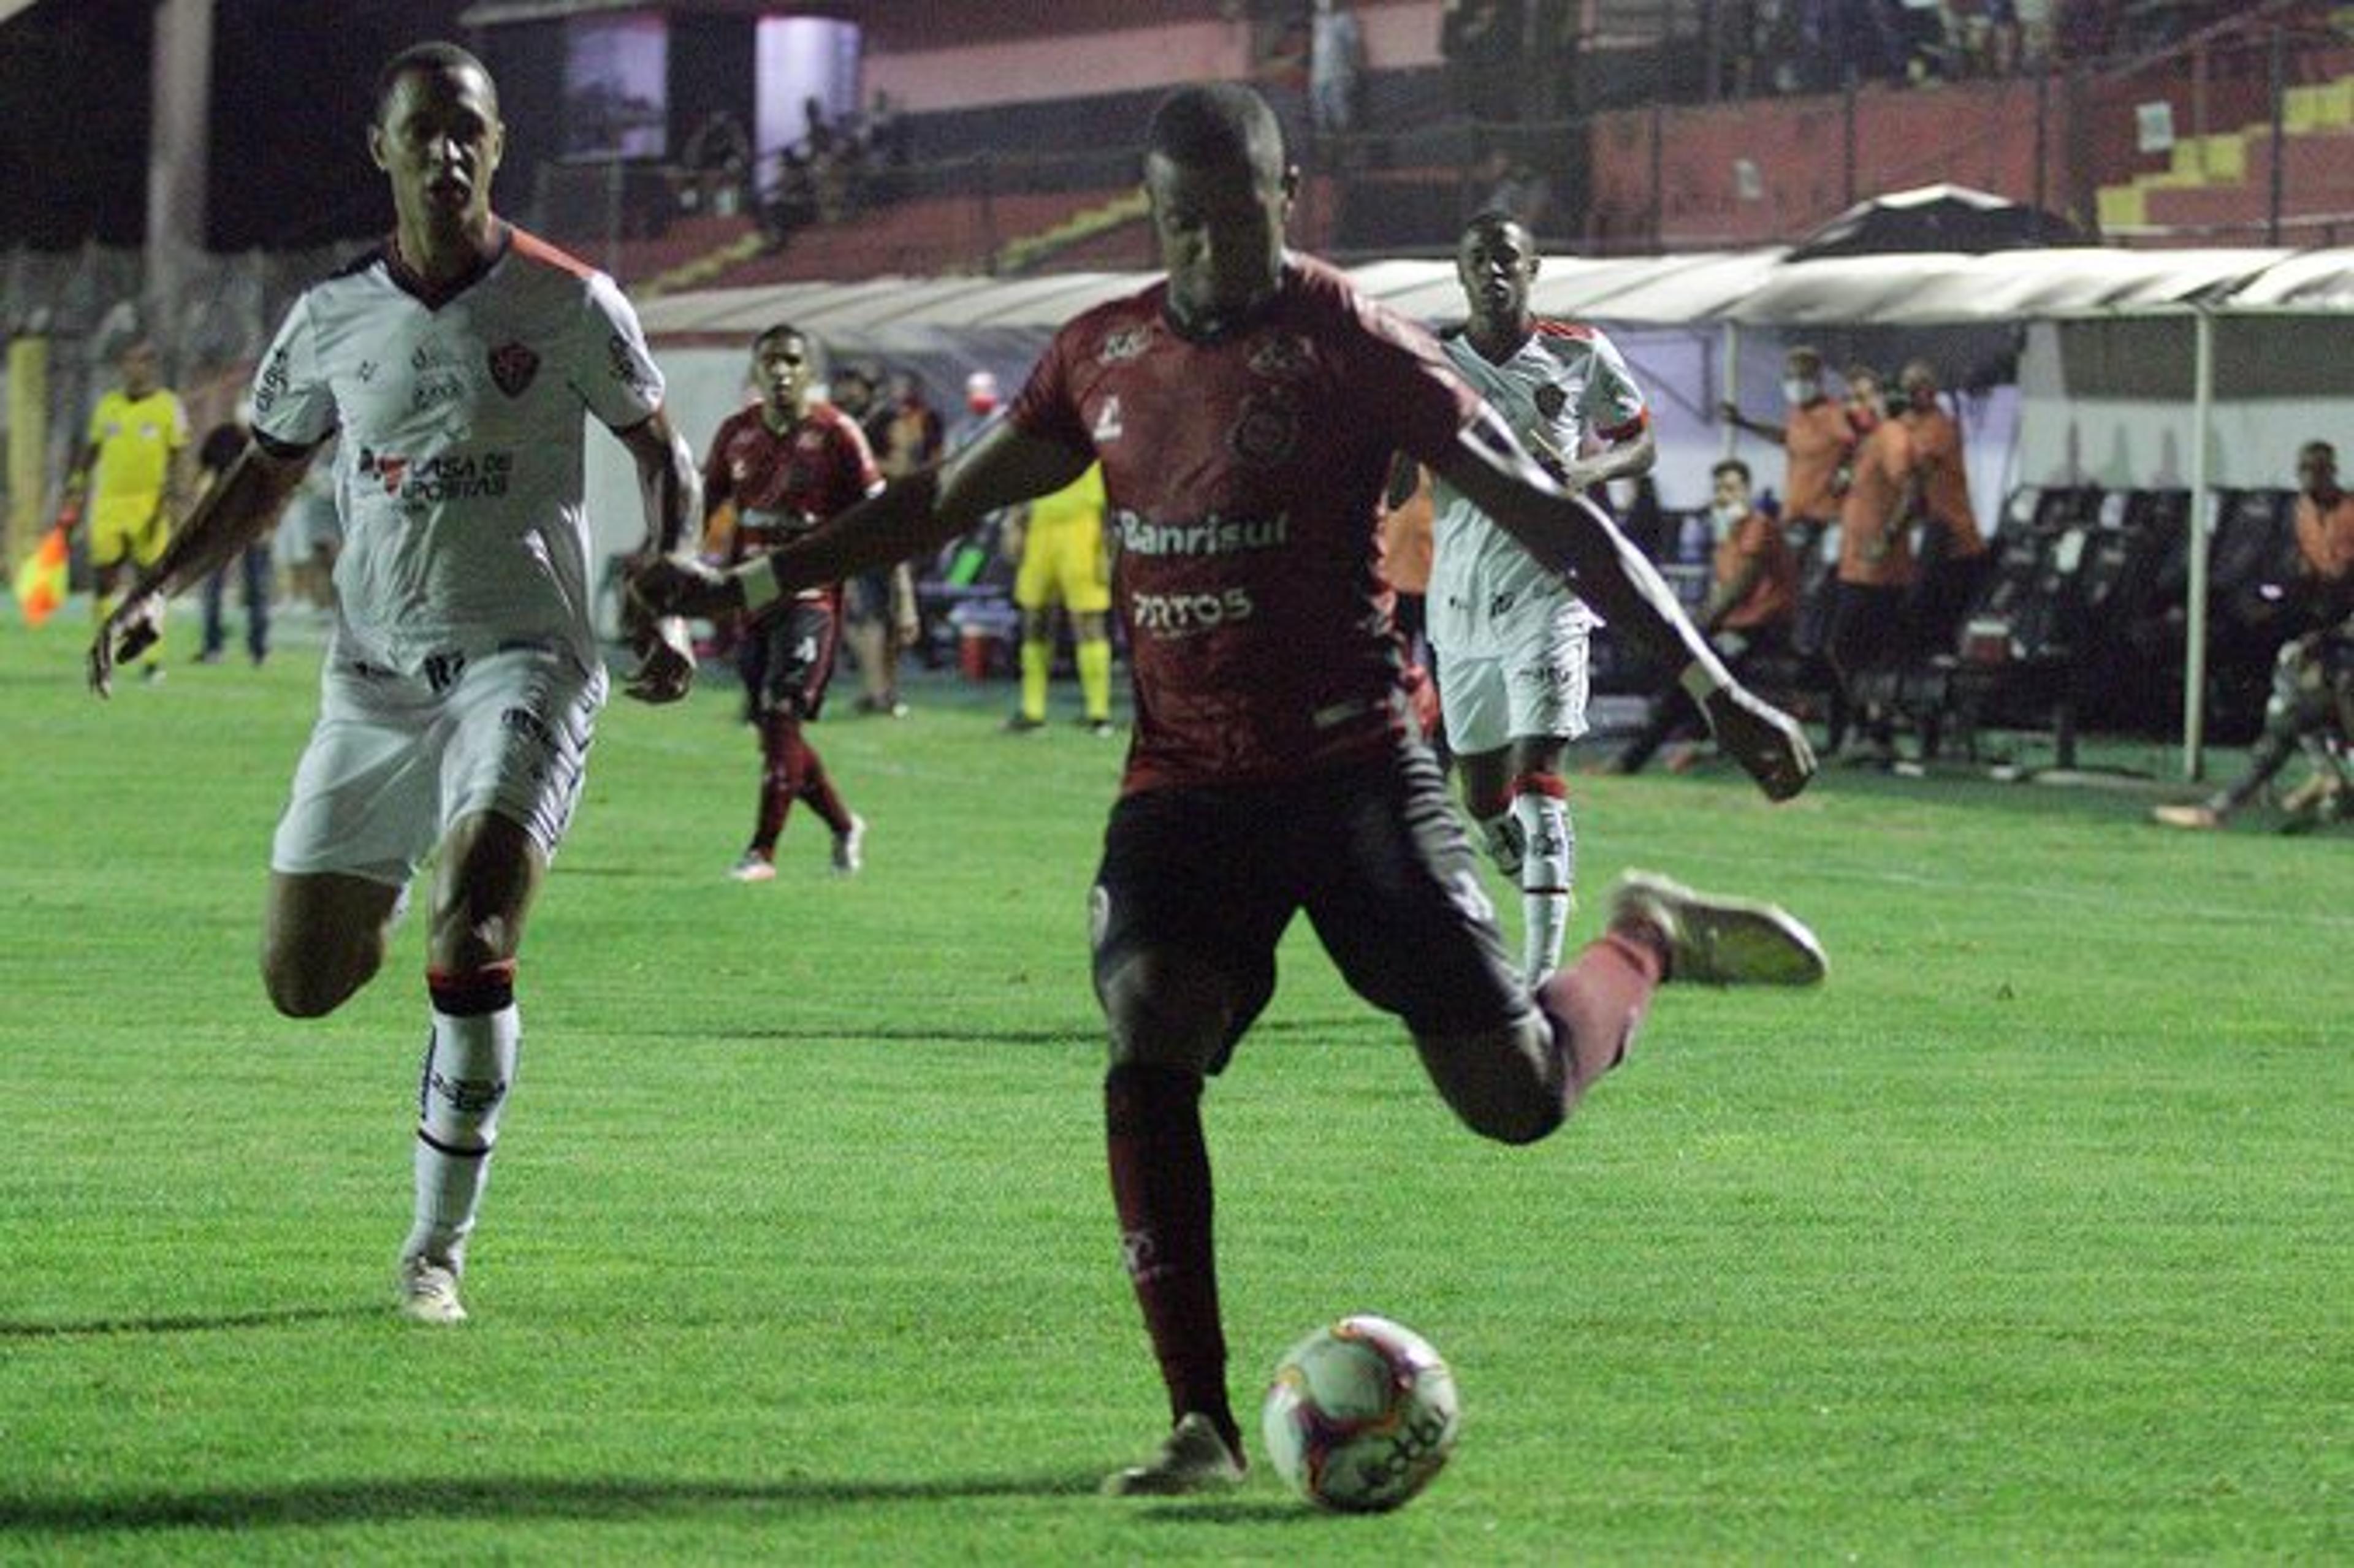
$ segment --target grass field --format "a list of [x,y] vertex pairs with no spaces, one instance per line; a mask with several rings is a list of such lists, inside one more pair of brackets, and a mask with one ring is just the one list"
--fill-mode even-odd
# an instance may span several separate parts
[[332,1020],[298,1026],[266,1010],[252,964],[268,838],[312,708],[312,658],[193,670],[99,705],[79,689],[80,611],[38,635],[0,628],[0,1560],[39,1562],[1473,1563],[2354,1561],[2354,967],[2347,836],[2173,835],[2141,825],[2147,794],[1835,775],[1781,809],[1726,776],[1577,781],[1585,885],[1632,863],[1780,897],[1815,920],[1834,959],[1830,985],[1803,997],[1665,992],[1635,1058],[1554,1140],[1520,1151],[1482,1144],[1452,1125],[1394,1026],[1349,996],[1300,931],[1277,1002],[1209,1100],[1235,1384],[1247,1403],[1279,1350],[1318,1319],[1369,1308],[1417,1326],[1455,1362],[1468,1429],[1449,1472],[1404,1513],[1364,1520],[1312,1514],[1265,1474],[1214,1502],[1111,1503],[1093,1485],[1157,1436],[1161,1399],[1119,1260],[1102,1165],[1097,1021],[1086,980],[1082,908],[1118,749],[1065,726],[1021,740],[997,733],[1004,693],[926,686],[909,720],[828,722],[818,740],[871,831],[865,876],[828,879],[822,831],[797,820],[773,885],[727,884],[751,806],[752,749],[720,688],[668,712],[616,702],[599,737],[588,802],[535,918],[520,976],[527,1043],[459,1330],[409,1328],[388,1311],[390,1262],[407,1223],[410,1107],[423,1029],[419,921],[377,983]]

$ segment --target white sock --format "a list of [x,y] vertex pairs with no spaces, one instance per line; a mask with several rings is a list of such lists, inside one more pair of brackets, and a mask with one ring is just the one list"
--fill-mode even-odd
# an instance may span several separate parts
[[1563,799],[1540,790],[1525,790],[1513,797],[1511,813],[1524,848],[1519,878],[1523,893],[1524,934],[1524,977],[1532,986],[1558,968],[1572,905],[1575,871],[1575,832]]
[[431,1038],[419,1086],[419,1120],[415,1150],[415,1208],[412,1230],[403,1249],[406,1256],[422,1255],[460,1270],[486,1183],[499,1114],[514,1080],[520,1040],[519,1014],[511,998],[504,1005],[487,1012],[453,1014],[434,1009]]
[[1523,854],[1521,828],[1509,807],[1505,811],[1495,816],[1479,819],[1478,822],[1484,849],[1498,870],[1506,876],[1518,876],[1522,872]]

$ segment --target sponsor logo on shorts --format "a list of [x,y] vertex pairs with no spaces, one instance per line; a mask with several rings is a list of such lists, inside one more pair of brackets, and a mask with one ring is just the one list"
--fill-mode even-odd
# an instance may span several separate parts
[[1547,383],[1537,388],[1533,396],[1533,400],[1538,412],[1548,421],[1557,420],[1567,406],[1568,397],[1566,390],[1558,384]]
[[517,340],[490,351],[489,366],[493,381],[502,392],[512,398],[522,394],[533,381],[540,363],[539,355]]
[[1500,618],[1510,613],[1518,601],[1518,593],[1512,589],[1493,594],[1489,600],[1487,614],[1491,618]]
[[547,749],[556,749],[557,743],[556,734],[545,719],[528,708],[520,706],[512,706],[503,711],[500,721],[503,727],[510,733],[530,740]]
[[436,694],[444,694],[454,685],[465,668],[466,659],[462,652],[450,652],[429,654],[423,661],[420,667],[429,685]]
[[1238,587],[1189,593],[1137,593],[1129,596],[1130,619],[1136,631],[1167,641],[1204,634],[1250,620],[1255,613],[1255,603],[1246,589]]

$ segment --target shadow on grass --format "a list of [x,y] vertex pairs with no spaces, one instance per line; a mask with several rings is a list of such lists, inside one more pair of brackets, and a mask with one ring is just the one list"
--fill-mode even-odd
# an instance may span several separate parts
[[[1100,1046],[1105,1039],[1100,1025],[1085,1029],[987,1029],[858,1025],[751,1026],[718,1028],[648,1025],[634,1029],[639,1036],[723,1041],[822,1043],[885,1042],[949,1045],[1020,1044]],[[1251,1026],[1250,1036],[1293,1035],[1335,1039],[1335,1044],[1345,1044],[1352,1028],[1362,1028],[1368,1019],[1380,1022],[1380,1015],[1370,1012],[1354,1018],[1261,1020]]]
[[165,1315],[40,1322],[0,1320],[0,1341],[180,1334],[259,1328],[278,1328],[299,1323],[344,1319],[371,1319],[385,1317],[384,1309],[368,1306],[296,1308],[232,1313]]
[[614,1520],[728,1509],[752,1510],[1006,1498],[1057,1498],[1089,1494],[1096,1485],[1092,1475],[959,1476],[901,1482],[790,1476],[764,1480],[651,1480],[641,1478],[558,1478],[520,1476],[327,1481],[275,1488],[138,1491],[108,1496],[0,1495],[0,1531],[80,1534],[176,1529],[289,1528],[414,1520],[552,1519]]

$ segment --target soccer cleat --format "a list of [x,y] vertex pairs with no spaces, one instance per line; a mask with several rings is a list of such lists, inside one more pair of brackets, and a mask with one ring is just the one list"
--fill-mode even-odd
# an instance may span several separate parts
[[1190,1412],[1176,1423],[1152,1457],[1141,1463],[1113,1473],[1103,1482],[1102,1492],[1108,1496],[1181,1496],[1228,1489],[1241,1484],[1245,1474],[1244,1460],[1227,1443],[1209,1416]]
[[2152,820],[2159,824],[2184,830],[2212,831],[2221,827],[2221,815],[2211,807],[2204,804],[2162,805],[2152,809]]
[[1083,719],[1084,726],[1091,736],[1101,738],[1112,737],[1116,732],[1114,725],[1108,717]]
[[420,1323],[444,1325],[463,1322],[469,1317],[458,1295],[458,1274],[452,1267],[419,1255],[402,1258],[398,1277],[398,1308],[403,1317]]
[[1024,734],[1039,731],[1045,727],[1045,720],[1017,712],[1006,721],[1004,727],[1007,733]]
[[866,827],[864,819],[853,813],[847,829],[833,835],[832,867],[833,874],[840,876],[854,875],[863,868],[863,841]]
[[163,665],[151,663],[143,666],[141,677],[143,683],[150,685],[161,684],[166,678],[166,673]]
[[762,883],[773,881],[777,874],[772,857],[769,853],[756,849],[748,849],[731,869],[729,874],[732,879],[740,883]]
[[1812,985],[1826,978],[1827,959],[1819,940],[1807,927],[1787,912],[1770,904],[1700,893],[1651,872],[1628,871],[1612,890],[1608,925],[1614,930],[1631,925],[1649,927],[1659,935],[1668,950],[1667,980],[1715,985]]

